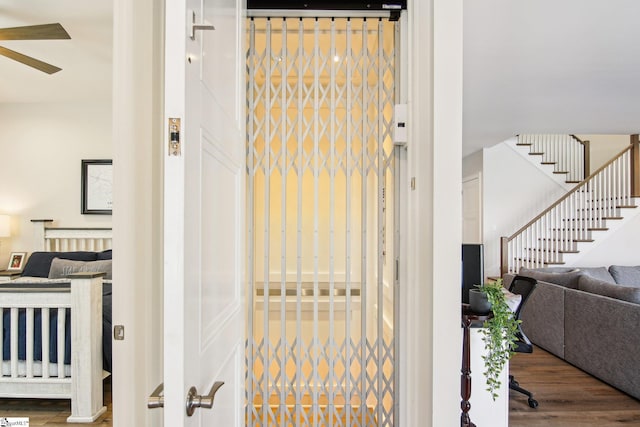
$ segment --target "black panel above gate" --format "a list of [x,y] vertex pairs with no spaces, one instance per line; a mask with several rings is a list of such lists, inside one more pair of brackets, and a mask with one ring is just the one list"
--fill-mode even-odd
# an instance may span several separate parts
[[407,0],[373,0],[375,1],[367,0],[247,0],[247,9],[280,9],[303,10],[354,10],[363,11],[368,10],[372,11],[381,10],[398,10],[407,8]]

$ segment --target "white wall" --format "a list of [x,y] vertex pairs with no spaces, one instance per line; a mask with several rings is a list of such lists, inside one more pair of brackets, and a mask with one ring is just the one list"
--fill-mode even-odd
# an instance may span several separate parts
[[3,137],[0,141],[3,153],[0,171],[0,212],[12,215],[12,238],[2,240],[0,248],[0,267],[5,267],[9,251],[33,251],[33,229],[30,219],[55,219],[55,225],[71,227],[94,226],[111,227],[111,215],[81,215],[81,159],[112,159],[111,134],[111,102],[90,103],[30,103],[0,104],[0,123]]
[[590,173],[592,173],[607,162],[630,144],[630,135],[576,135],[581,141],[590,141]]
[[577,259],[574,265],[580,267],[592,267],[616,265],[631,265],[636,266],[640,265],[640,214],[634,211],[640,208],[632,210],[625,209],[622,214],[635,214],[634,218],[629,218],[629,222],[625,223],[623,227],[609,233],[593,247],[587,248],[583,256]]
[[565,190],[556,182],[530,162],[525,159],[504,142],[493,147],[483,150],[483,234],[485,269],[485,275],[490,276],[500,275],[500,238],[509,236],[526,224],[543,210],[564,194]]
[[471,154],[464,157],[462,161],[462,178],[472,176],[482,172],[483,170],[483,150],[479,150]]

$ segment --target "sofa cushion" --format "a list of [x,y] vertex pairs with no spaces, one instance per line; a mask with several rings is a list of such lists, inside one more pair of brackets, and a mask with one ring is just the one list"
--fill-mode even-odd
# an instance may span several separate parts
[[84,261],[91,261],[96,260],[96,252],[81,251],[71,252],[44,252],[36,251],[31,254],[22,272],[22,276],[39,277],[48,277],[51,264],[54,258],[59,258]]
[[559,357],[564,357],[564,303],[566,288],[562,286],[544,282],[538,282],[537,286],[523,306],[521,311],[522,329],[526,335],[532,342]]
[[609,271],[616,283],[620,285],[636,287],[640,287],[640,266],[622,266],[612,265],[609,267]]
[[640,321],[640,311],[636,304],[602,297],[585,292],[567,289],[565,305],[565,360],[592,375],[637,398],[640,398],[640,378],[638,374],[640,339],[640,334],[635,333]]
[[640,287],[635,287],[627,286],[611,283],[588,276],[584,275],[578,279],[578,290],[590,293],[630,302],[640,304]]
[[545,271],[542,269],[531,269],[522,267],[520,270],[519,275],[525,276],[533,278],[537,280],[555,284],[572,289],[576,289],[578,285],[578,278],[581,273],[579,269],[572,269],[568,271],[555,272]]
[[591,277],[611,283],[616,283],[616,282],[612,275],[611,275],[606,267],[579,267],[578,269],[583,275],[587,275]]
[[96,272],[105,273],[104,279],[108,280],[112,279],[112,260],[81,261],[69,260],[58,258],[54,258],[51,264],[48,278],[53,279],[63,278],[73,273],[84,272]]
[[572,272],[576,270],[576,267],[559,267],[555,266],[557,267],[548,267],[530,268],[522,267],[521,270],[541,272],[548,273],[563,273]]

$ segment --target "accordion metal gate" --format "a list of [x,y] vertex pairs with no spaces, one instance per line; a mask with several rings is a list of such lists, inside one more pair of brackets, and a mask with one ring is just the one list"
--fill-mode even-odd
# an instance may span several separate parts
[[246,377],[246,417],[248,426],[394,426],[396,400],[394,319],[397,226],[395,195],[398,191],[394,172],[396,163],[392,138],[393,109],[395,96],[396,24],[387,20],[358,18],[250,18],[248,25],[247,84],[247,137],[249,250]]

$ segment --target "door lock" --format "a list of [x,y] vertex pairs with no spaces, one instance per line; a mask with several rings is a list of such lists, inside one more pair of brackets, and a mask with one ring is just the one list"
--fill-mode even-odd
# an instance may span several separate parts
[[168,149],[169,153],[169,156],[180,156],[181,154],[180,136],[181,126],[181,118],[169,118],[168,128],[169,134],[169,145]]

